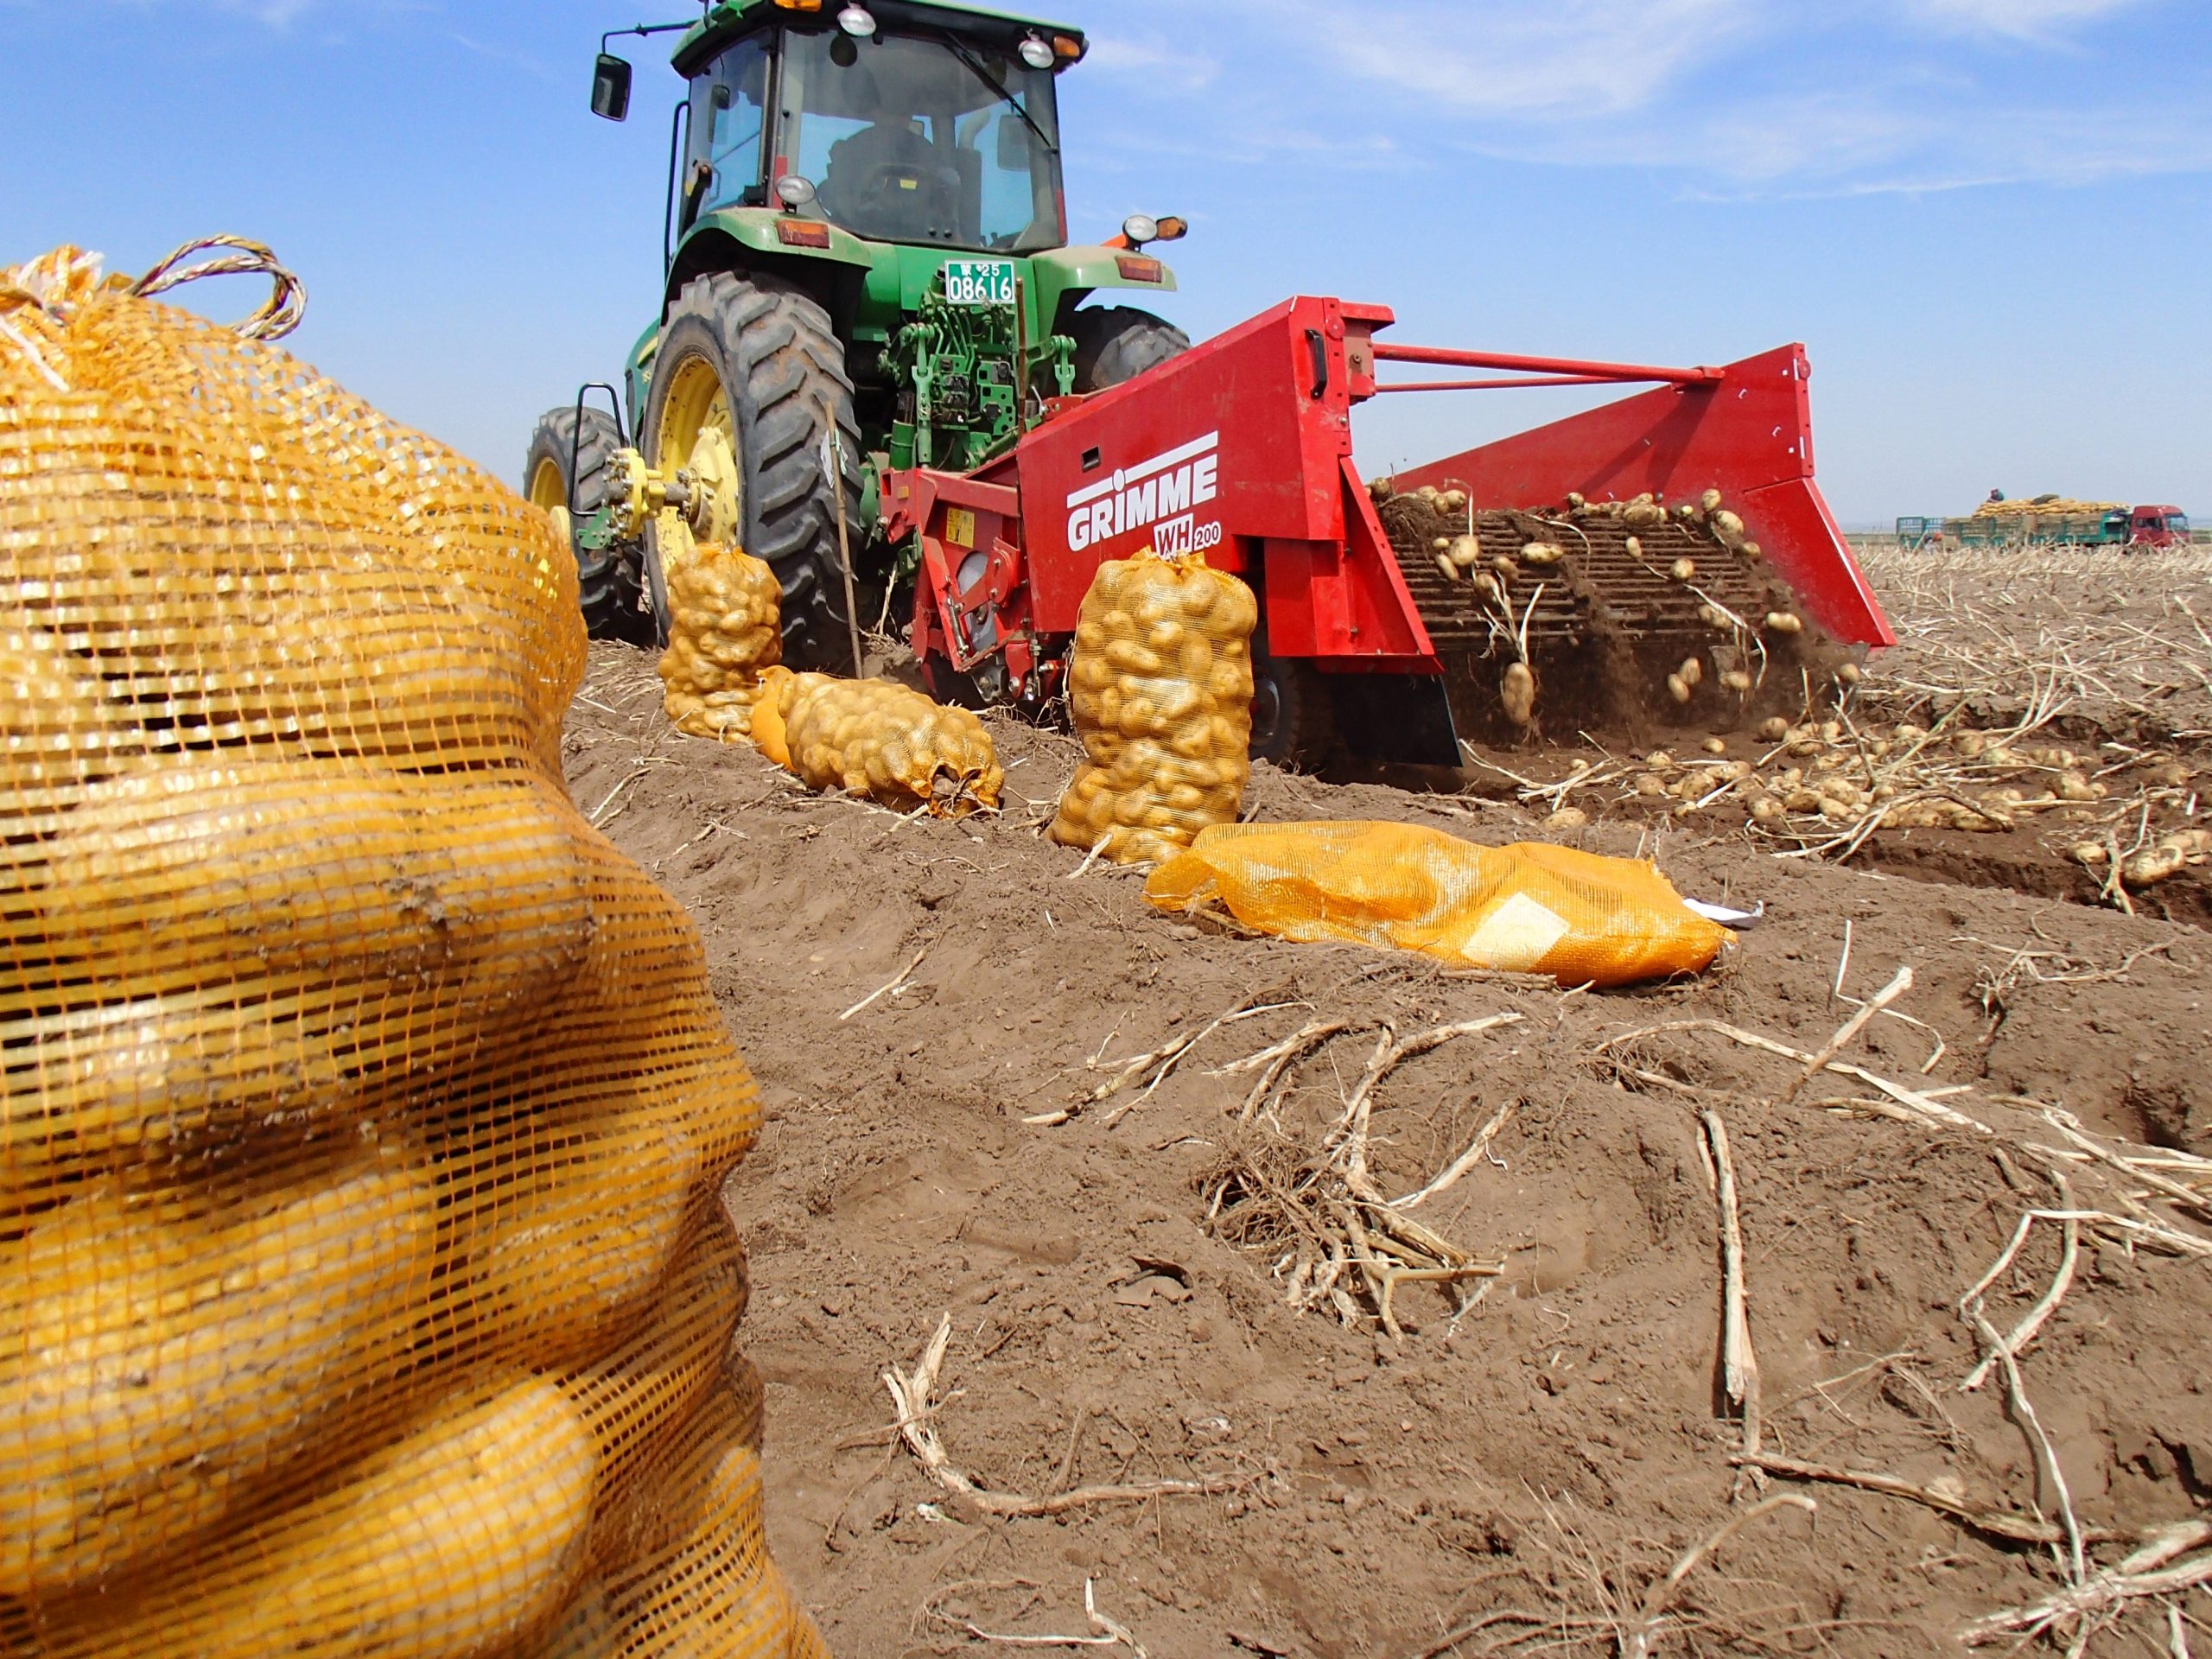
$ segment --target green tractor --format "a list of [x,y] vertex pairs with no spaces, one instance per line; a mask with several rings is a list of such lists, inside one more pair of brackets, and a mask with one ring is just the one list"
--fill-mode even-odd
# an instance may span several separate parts
[[1083,303],[1102,289],[1173,290],[1173,274],[1143,246],[1183,234],[1181,221],[1133,215],[1109,244],[1068,246],[1054,82],[1088,51],[1081,31],[945,0],[710,0],[698,21],[620,30],[602,38],[592,91],[594,112],[620,121],[628,113],[632,66],[607,50],[614,34],[682,33],[672,61],[690,88],[674,117],[664,224],[664,286],[657,317],[631,353],[622,386],[593,385],[543,418],[527,452],[525,493],[569,525],[593,635],[665,639],[664,564],[688,538],[734,543],[770,563],[782,585],[785,659],[803,667],[847,664],[849,593],[883,595],[911,573],[877,534],[880,476],[889,467],[971,468],[1009,448],[1055,397],[1116,385],[1188,346],[1185,334],[1143,308]]

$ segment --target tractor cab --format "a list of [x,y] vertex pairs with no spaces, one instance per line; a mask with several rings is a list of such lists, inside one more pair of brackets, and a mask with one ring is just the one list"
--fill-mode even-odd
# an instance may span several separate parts
[[2178,507],[2169,505],[2145,505],[2134,506],[2127,512],[2127,540],[2137,546],[2165,547],[2187,545],[2191,538],[2190,521]]
[[[868,240],[970,251],[1027,252],[1057,247],[1066,242],[1054,90],[1054,48],[1042,36],[968,41],[942,28],[893,31],[861,7],[848,6],[836,23],[760,25],[695,64],[683,210],[685,225],[715,207],[779,206],[799,219],[825,221]],[[1071,60],[1080,43],[1064,35]]]

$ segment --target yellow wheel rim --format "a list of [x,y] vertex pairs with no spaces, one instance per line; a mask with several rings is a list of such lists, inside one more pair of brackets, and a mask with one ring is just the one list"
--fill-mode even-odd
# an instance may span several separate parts
[[[709,453],[725,453],[734,459],[737,449],[736,429],[728,397],[715,367],[703,357],[688,357],[674,367],[662,409],[654,454],[649,459],[655,470],[665,478],[692,466],[704,437]],[[715,493],[709,509],[697,516],[704,521],[733,526],[741,524],[741,488],[734,466],[716,466],[702,481]]]
[[547,511],[565,510],[567,503],[566,484],[559,463],[553,458],[549,456],[541,459],[533,471],[529,484],[528,498],[532,505]]

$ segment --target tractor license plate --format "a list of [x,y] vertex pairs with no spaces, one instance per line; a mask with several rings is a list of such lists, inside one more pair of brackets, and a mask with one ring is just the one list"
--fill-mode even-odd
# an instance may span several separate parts
[[957,260],[946,263],[943,271],[945,296],[950,303],[966,306],[1012,306],[1015,299],[1015,269],[1010,262]]

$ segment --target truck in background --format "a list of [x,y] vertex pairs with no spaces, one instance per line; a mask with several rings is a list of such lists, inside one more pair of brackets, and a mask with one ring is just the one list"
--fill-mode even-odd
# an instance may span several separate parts
[[1949,518],[1901,516],[1896,521],[1897,544],[1911,551],[1944,544],[1984,549],[2069,546],[2094,548],[2162,549],[2190,545],[2192,533],[2187,515],[2172,504],[2128,505],[2106,502],[2084,502],[2048,495],[2019,501],[1991,500],[1970,516]]

